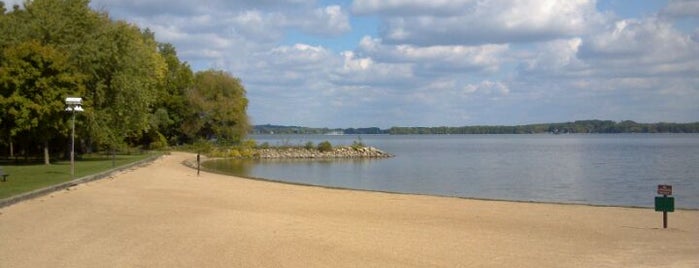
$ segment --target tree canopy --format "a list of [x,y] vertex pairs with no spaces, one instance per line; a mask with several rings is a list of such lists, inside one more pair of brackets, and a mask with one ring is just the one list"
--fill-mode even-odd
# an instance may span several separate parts
[[213,70],[194,73],[188,64],[178,58],[175,47],[167,43],[159,43],[150,29],[142,29],[128,22],[111,19],[107,13],[91,10],[88,0],[34,0],[25,2],[23,7],[14,6],[10,11],[0,0],[0,126],[0,147],[5,152],[18,151],[33,155],[42,148],[48,164],[49,152],[65,153],[69,132],[70,113],[65,112],[64,98],[71,96],[83,98],[84,112],[78,115],[76,137],[80,142],[80,149],[86,151],[118,148],[122,146],[139,146],[147,148],[186,143],[205,138],[216,138],[228,141],[240,141],[248,130],[247,101],[241,80],[225,72]]

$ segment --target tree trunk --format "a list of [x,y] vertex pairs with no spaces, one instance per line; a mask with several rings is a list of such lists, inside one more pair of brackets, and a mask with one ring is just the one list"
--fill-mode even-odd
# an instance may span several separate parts
[[50,165],[49,147],[49,142],[47,141],[45,141],[44,146],[44,161],[45,165]]
[[9,147],[10,151],[10,158],[14,158],[14,156],[13,143],[11,137],[10,139],[9,145],[10,149]]

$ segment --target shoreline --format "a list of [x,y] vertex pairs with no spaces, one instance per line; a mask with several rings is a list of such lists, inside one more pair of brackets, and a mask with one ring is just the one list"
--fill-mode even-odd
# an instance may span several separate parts
[[[454,198],[458,199],[482,201],[503,202],[525,203],[538,204],[564,205],[577,206],[604,207],[619,208],[642,209],[653,209],[655,207],[635,205],[598,204],[592,203],[579,203],[560,201],[517,200],[513,199],[490,198],[482,197],[474,197],[451,195],[443,195],[422,193],[410,192],[397,192],[384,190],[362,189],[316,184],[289,181],[259,177],[237,175],[206,168],[202,166],[200,171],[227,176],[234,178],[240,178],[275,183],[309,187],[315,187],[325,189],[329,189],[355,191],[359,191],[373,193],[396,194],[437,197],[444,198]],[[196,162],[183,161],[182,164],[196,171]],[[699,208],[691,208],[675,207],[675,210],[690,211],[699,211]],[[213,160],[228,159],[226,158],[209,158],[203,157],[201,163]],[[291,158],[288,160],[305,160],[312,161],[313,159],[304,158],[300,159]]]
[[699,265],[699,245],[695,242],[699,234],[699,212],[681,210],[670,214],[669,229],[662,229],[659,214],[651,209],[483,200],[374,192],[295,185],[203,172],[199,175],[181,162],[194,160],[197,155],[176,152],[158,159],[147,166],[124,171],[108,179],[94,181],[0,209],[0,266],[15,267],[67,266],[72,267],[116,266],[179,267],[203,266],[210,267],[282,267],[433,266],[606,267],[650,266],[657,267],[695,267]]

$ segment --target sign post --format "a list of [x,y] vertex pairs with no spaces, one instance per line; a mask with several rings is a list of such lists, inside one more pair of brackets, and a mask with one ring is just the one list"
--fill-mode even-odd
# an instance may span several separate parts
[[200,155],[201,154],[197,153],[197,176],[199,176],[200,172]]
[[655,211],[663,211],[663,228],[667,228],[667,212],[674,212],[674,197],[668,197],[668,195],[672,195],[672,185],[658,185],[657,192],[660,196],[655,196]]

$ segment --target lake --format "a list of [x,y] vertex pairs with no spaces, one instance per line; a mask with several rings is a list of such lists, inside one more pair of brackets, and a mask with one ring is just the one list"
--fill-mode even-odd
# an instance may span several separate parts
[[676,207],[699,209],[699,134],[580,134],[560,135],[542,134],[524,135],[513,135],[312,135],[253,135],[258,144],[266,142],[271,145],[303,145],[310,140],[315,144],[326,140],[335,145],[349,145],[357,140],[397,156],[386,159],[320,160],[218,160],[205,163],[205,167],[235,175],[306,184],[366,190],[474,198],[525,201],[573,203],[603,205],[652,207],[658,184],[672,184]]

